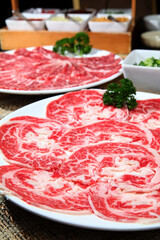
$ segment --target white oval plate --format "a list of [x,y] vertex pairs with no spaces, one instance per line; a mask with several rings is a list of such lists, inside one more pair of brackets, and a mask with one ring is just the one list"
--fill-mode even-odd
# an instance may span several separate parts
[[[107,78],[100,80],[96,82],[84,85],[79,85],[75,87],[59,89],[47,90],[20,90],[2,89],[0,87],[0,92],[3,93],[15,94],[26,95],[37,95],[56,94],[68,92],[82,89],[94,87],[105,83],[110,81],[118,77],[122,74],[122,68],[121,68],[118,73],[114,74],[111,76]],[[94,47],[89,54],[85,55],[83,55],[83,57],[87,57],[102,56],[107,55],[112,52],[110,52],[105,50],[94,49]],[[45,49],[52,50],[53,46],[43,46]],[[11,50],[9,51],[6,53],[13,54],[15,50]],[[31,50],[35,47],[31,47],[30,48],[26,48],[27,50]],[[122,60],[118,55],[115,55],[115,58],[118,58]],[[67,55],[73,57],[75,56],[73,55]]]
[[[104,220],[95,216],[94,214],[88,215],[75,215],[60,213],[52,211],[44,210],[44,209],[32,206],[23,201],[18,198],[11,195],[7,195],[6,198],[11,201],[15,204],[25,209],[26,210],[45,218],[62,223],[75,226],[86,228],[101,230],[125,231],[140,230],[145,230],[156,229],[160,228],[160,223],[150,224],[141,225],[141,224],[126,223],[122,223]],[[28,115],[38,117],[45,117],[46,107],[48,103],[60,97],[61,96],[53,96],[55,97],[50,97],[36,102],[28,105],[19,109],[5,117],[0,121],[0,125],[4,124],[5,122],[14,117]],[[156,98],[160,98],[160,95],[156,94],[140,92],[137,92],[137,100],[142,99]],[[5,165],[7,164],[1,157],[0,160],[0,166]]]

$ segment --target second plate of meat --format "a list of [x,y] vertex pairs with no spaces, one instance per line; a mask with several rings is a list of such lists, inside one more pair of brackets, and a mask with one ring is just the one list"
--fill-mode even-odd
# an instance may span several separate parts
[[52,51],[53,46],[45,46],[43,47],[23,48],[6,52],[0,53],[0,92],[15,94],[52,94],[63,93],[84,88],[90,88],[110,81],[116,78],[122,74],[122,60],[119,56],[104,50],[92,49],[91,53],[80,57],[69,57],[60,55]]

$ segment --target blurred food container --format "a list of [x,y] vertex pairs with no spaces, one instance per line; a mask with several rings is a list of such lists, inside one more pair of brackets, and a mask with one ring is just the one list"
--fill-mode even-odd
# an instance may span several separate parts
[[52,15],[50,18],[45,21],[46,26],[49,31],[64,32],[68,32],[83,31],[85,29],[87,22],[86,22],[90,15],[91,14],[69,14],[67,15],[73,19],[73,21],[65,17],[65,15],[60,13],[58,14]]
[[150,31],[160,30],[160,14],[158,15],[159,14],[154,14],[152,15],[148,15],[143,18],[146,29]]
[[93,14],[96,10],[91,8],[88,8],[84,9],[68,9],[67,11],[68,13],[77,14]]
[[122,14],[123,16],[123,14],[126,15],[130,15],[131,17],[132,13],[132,12],[131,8],[110,8],[106,9],[101,9],[100,8],[99,13],[108,14],[120,14],[118,15]]
[[31,9],[27,9],[23,11],[23,13],[38,14],[42,14],[47,15],[47,17],[51,15],[52,14],[57,13],[55,12],[61,11],[59,9],[45,8],[29,8]]
[[[111,14],[113,15],[105,14],[100,14],[100,13],[95,16],[97,17],[95,17],[89,21],[88,26],[89,24],[89,29],[94,32],[126,32],[128,29],[130,25],[131,21],[131,16],[129,15],[125,15]],[[111,16],[117,21],[110,20],[107,18],[110,16]]]
[[49,17],[42,14],[33,14],[35,15],[28,13],[23,13],[23,15],[27,20],[27,21],[21,18],[16,17],[18,16],[13,16],[5,20],[6,25],[9,30],[24,30],[28,31],[33,30],[41,30],[45,29],[45,19]]
[[[153,48],[160,49],[160,31],[147,31],[149,32],[145,32],[141,34],[141,37],[143,44],[147,46],[148,47]],[[160,53],[159,54],[160,56]]]
[[160,51],[156,50],[133,50],[125,59],[122,64],[122,66],[124,77],[130,79],[134,84],[137,89],[138,90],[142,91],[155,92],[159,92],[160,90],[160,67],[142,66],[137,65],[142,61],[144,61],[148,58],[151,58],[160,59]]

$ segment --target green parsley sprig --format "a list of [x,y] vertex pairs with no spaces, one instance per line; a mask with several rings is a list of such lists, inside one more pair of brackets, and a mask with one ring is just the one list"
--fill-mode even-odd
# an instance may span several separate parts
[[119,83],[109,83],[106,91],[103,96],[103,103],[106,105],[110,105],[120,108],[124,107],[126,105],[129,110],[134,109],[137,105],[136,98],[135,100],[136,89],[133,84],[131,80],[124,78],[125,79],[121,79]]
[[90,43],[90,40],[88,34],[84,32],[79,32],[74,36],[70,38],[64,38],[56,42],[54,47],[53,48],[53,52],[56,52],[62,55],[66,55],[66,53],[70,53],[78,55],[88,54],[91,51],[92,47],[89,43]]

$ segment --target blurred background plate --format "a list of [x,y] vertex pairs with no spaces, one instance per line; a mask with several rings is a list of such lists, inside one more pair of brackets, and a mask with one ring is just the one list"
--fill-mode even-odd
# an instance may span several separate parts
[[160,31],[147,31],[149,32],[145,32],[141,34],[141,39],[144,45],[148,47],[153,48],[160,49]]
[[148,15],[143,18],[145,26],[148,31],[151,31],[160,30],[160,14],[151,14],[153,15]]

